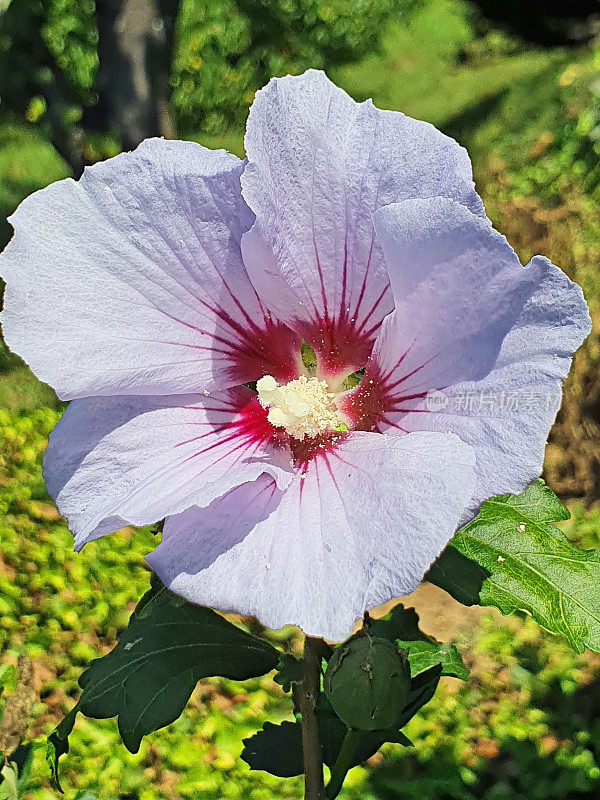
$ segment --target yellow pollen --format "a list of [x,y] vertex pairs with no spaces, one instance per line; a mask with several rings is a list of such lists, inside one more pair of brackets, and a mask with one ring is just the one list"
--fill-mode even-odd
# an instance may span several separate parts
[[344,418],[333,402],[335,394],[330,392],[326,381],[312,377],[302,376],[283,385],[279,385],[272,376],[267,375],[257,381],[256,387],[260,404],[269,410],[267,418],[270,423],[276,427],[282,427],[294,438],[302,440],[307,436],[314,437],[328,430],[347,430]]

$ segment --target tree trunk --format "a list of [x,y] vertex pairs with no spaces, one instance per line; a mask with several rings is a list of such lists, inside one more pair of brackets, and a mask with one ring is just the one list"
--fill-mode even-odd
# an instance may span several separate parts
[[98,46],[99,64],[97,83],[99,99],[97,105],[86,113],[86,124],[101,130],[117,127],[123,150],[134,149],[143,139],[153,136],[173,137],[173,128],[168,110],[170,66],[174,27],[178,4],[177,0],[97,0],[96,11],[99,40]]

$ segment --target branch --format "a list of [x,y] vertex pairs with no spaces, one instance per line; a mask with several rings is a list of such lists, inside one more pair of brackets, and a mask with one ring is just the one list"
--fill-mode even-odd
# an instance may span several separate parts
[[320,692],[321,668],[321,659],[325,643],[320,639],[306,636],[304,645],[303,680],[299,686],[298,701],[301,717],[303,757],[305,780],[305,800],[324,800],[323,761],[315,707]]

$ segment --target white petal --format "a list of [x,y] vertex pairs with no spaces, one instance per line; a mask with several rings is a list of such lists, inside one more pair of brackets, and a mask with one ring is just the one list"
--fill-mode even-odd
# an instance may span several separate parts
[[16,233],[0,258],[0,272],[7,284],[2,322],[7,344],[26,361],[40,379],[52,385],[62,399],[96,395],[195,393],[214,386],[224,388],[253,380],[268,372],[288,380],[296,374],[292,345],[297,338],[264,311],[249,280],[241,258],[240,239],[254,219],[240,194],[241,161],[223,151],[210,151],[194,143],[156,140],[145,141],[138,149],[87,169],[79,183],[67,178],[27,197],[11,218]]
[[428,568],[452,536],[465,504],[472,494],[474,457],[471,448],[451,434],[413,434],[399,438],[369,433],[355,433],[327,454],[311,460],[304,478],[297,477],[282,493],[267,476],[234,490],[205,509],[194,508],[166,520],[161,544],[147,560],[170,589],[195,603],[256,616],[264,625],[275,629],[289,623],[298,625],[306,634],[338,641],[351,634],[353,623],[369,608],[414,590]]
[[[257,94],[249,115],[245,144],[248,160],[242,178],[243,194],[258,219],[251,233],[244,236],[244,257],[249,274],[264,303],[305,338],[326,363],[326,371],[343,370],[351,361],[351,353],[344,350],[340,338],[352,335],[355,349],[363,339],[370,343],[382,319],[393,308],[385,262],[373,229],[372,214],[380,207],[407,198],[443,196],[452,198],[482,215],[484,209],[474,190],[470,162],[466,151],[432,126],[398,113],[376,109],[370,101],[358,104],[320,72],[311,70],[298,77],[275,78]],[[358,367],[364,367],[364,353],[359,353]],[[330,333],[337,341],[329,344]]]
[[214,394],[210,398],[194,396],[94,398],[73,401],[52,433],[44,459],[44,475],[49,492],[68,521],[78,549],[88,541],[128,524],[145,525],[182,511],[192,505],[204,506],[232,488],[265,473],[273,476],[280,487],[288,485],[292,477],[290,452],[284,447],[275,448],[267,442],[272,433],[264,412],[248,389],[243,388]]

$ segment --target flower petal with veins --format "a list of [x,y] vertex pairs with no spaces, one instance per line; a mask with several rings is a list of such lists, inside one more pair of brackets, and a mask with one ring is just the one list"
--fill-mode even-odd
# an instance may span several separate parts
[[[360,427],[398,435],[420,430],[453,431],[475,448],[477,461],[475,493],[461,521],[465,522],[489,496],[522,491],[541,471],[546,440],[560,404],[561,387],[570,367],[572,355],[589,333],[592,323],[580,288],[546,259],[537,256],[524,268],[504,238],[483,221],[462,206],[442,198],[391,205],[376,214],[376,227],[382,238],[397,303],[395,311],[384,320],[362,383],[345,397],[340,407]],[[500,397],[511,393],[538,393],[538,404],[501,412]],[[444,392],[449,406],[440,411],[428,405],[428,394],[433,391]],[[495,405],[476,403],[485,395],[495,398]],[[461,408],[457,398],[470,396],[473,402]]]
[[[249,281],[241,258],[240,238],[254,220],[240,193],[241,160],[222,151],[211,151],[190,142],[147,140],[137,150],[86,169],[80,181],[61,180],[27,198],[11,218],[16,233],[0,258],[0,272],[7,283],[2,324],[7,344],[23,356],[37,376],[51,385],[62,399],[99,395],[177,394],[238,385],[268,372],[285,381],[297,377],[297,336],[268,313]],[[40,347],[40,336],[48,346]]]
[[273,477],[279,487],[285,487],[293,479],[291,451],[286,446],[272,441],[272,428],[266,420],[266,414],[251,391],[244,387],[209,396],[186,396],[95,398],[73,401],[52,433],[44,458],[44,474],[48,490],[68,522],[78,549],[90,540],[128,524],[145,525],[193,505],[204,506],[234,487],[265,473]]
[[[413,590],[455,531],[490,495],[519,491],[540,473],[546,439],[572,355],[591,329],[581,289],[541,256],[524,268],[504,238],[492,228],[474,189],[467,151],[428,124],[354,100],[317,71],[273,80],[254,98],[246,134],[247,163],[189,142],[146,141],[138,149],[87,169],[79,182],[63,180],[27,198],[11,218],[16,233],[0,259],[0,271],[7,283],[2,320],[7,341],[62,398],[73,400],[50,438],[43,465],[48,488],[74,534],[76,547],[126,524],[145,525],[166,517],[162,542],[147,559],[171,589],[194,602],[257,616],[268,627],[297,623],[307,634],[340,640],[367,609]],[[541,408],[498,410],[458,404],[459,397],[512,393],[551,397]],[[430,405],[430,392],[447,407]]]
[[300,76],[274,79],[257,94],[249,115],[245,143],[248,160],[242,178],[243,195],[256,216],[256,225],[243,241],[245,263],[255,287],[269,308],[308,342],[321,359],[323,376],[363,367],[381,321],[393,308],[385,261],[373,228],[372,215],[377,209],[398,200],[442,195],[454,199],[483,216],[483,206],[473,187],[471,164],[465,150],[432,126],[397,112],[377,110],[370,101],[358,104],[320,72],[311,70]]
[[372,433],[357,433],[344,440],[333,452],[311,460],[303,479],[296,477],[286,490],[278,491],[273,480],[265,476],[253,483],[247,483],[203,509],[193,508],[165,521],[162,544],[146,559],[169,588],[198,604],[210,604],[219,609],[257,616],[267,627],[278,628],[290,623],[298,625],[305,633],[338,641],[348,636],[365,610],[413,591],[454,532],[465,502],[472,492],[474,452],[452,434],[417,433],[402,437],[386,437]]

